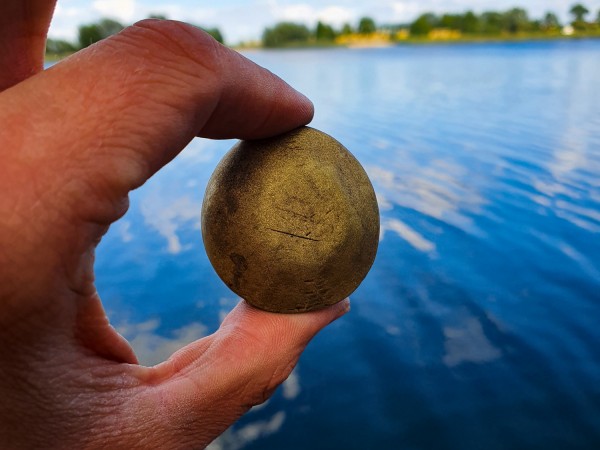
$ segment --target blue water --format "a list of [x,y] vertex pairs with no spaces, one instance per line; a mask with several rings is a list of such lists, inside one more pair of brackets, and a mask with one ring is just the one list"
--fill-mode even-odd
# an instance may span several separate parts
[[[253,410],[212,445],[211,449],[475,449],[600,449],[600,40],[536,43],[411,46],[385,49],[251,52],[247,56],[275,72],[309,96],[317,107],[313,125],[345,143],[367,169],[379,197],[382,224],[380,249],[371,273],[353,296],[353,311],[313,340],[292,376],[265,406]],[[178,347],[215,330],[237,300],[215,275],[204,253],[199,226],[203,192],[211,172],[232,143],[196,140],[169,166],[132,195],[131,211],[104,238],[97,256],[98,287],[114,324],[131,340],[143,363],[152,364],[165,359]]]

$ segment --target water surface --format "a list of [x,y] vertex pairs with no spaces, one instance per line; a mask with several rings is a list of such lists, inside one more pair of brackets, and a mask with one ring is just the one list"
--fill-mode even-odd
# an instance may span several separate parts
[[[353,296],[353,311],[314,339],[291,377],[264,407],[255,409],[212,445],[212,449],[439,449],[600,448],[600,41],[561,42],[411,46],[386,49],[252,52],[246,55],[275,72],[312,98],[317,108],[313,125],[345,143],[367,169],[379,197],[382,224],[380,249],[371,273]],[[158,363],[180,346],[213,331],[237,300],[212,271],[203,249],[199,227],[202,195],[213,168],[232,143],[196,140],[177,159],[132,196],[131,210],[108,234],[97,251],[98,287],[113,322],[132,342],[143,363]]]

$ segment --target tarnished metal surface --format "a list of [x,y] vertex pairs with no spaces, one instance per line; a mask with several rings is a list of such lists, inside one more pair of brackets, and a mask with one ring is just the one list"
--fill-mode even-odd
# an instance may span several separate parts
[[338,141],[323,133],[307,126],[281,136],[265,140],[243,141],[234,146],[218,165],[208,184],[202,211],[202,231],[205,247],[210,260],[221,279],[235,292],[256,307],[272,312],[295,313],[319,309],[343,300],[355,290],[367,274],[376,256],[379,233],[379,213],[374,190],[362,166]]

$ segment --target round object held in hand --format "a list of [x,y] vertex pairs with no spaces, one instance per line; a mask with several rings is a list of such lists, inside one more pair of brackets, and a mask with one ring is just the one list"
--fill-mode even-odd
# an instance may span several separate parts
[[366,173],[360,164],[346,148],[326,134],[307,126],[273,138],[238,142],[222,159],[209,181],[202,208],[202,234],[208,256],[218,275],[236,293],[257,308],[277,313],[299,313],[323,308],[343,300],[357,288],[372,266],[377,250],[379,234],[379,213],[375,193]]

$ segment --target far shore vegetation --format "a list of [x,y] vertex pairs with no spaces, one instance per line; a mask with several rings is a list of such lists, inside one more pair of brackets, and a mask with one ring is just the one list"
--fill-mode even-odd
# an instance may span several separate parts
[[[570,8],[571,21],[562,24],[555,12],[548,11],[542,18],[531,18],[524,8],[515,8],[502,12],[490,11],[478,14],[471,11],[441,14],[427,13],[421,15],[411,23],[403,24],[377,24],[372,18],[364,17],[356,24],[345,24],[339,29],[320,21],[313,29],[302,23],[282,22],[264,30],[261,41],[239,43],[233,47],[242,48],[292,48],[315,47],[379,47],[406,44],[414,44],[443,42],[506,41],[549,39],[600,38],[600,10],[595,14],[582,4],[578,3]],[[121,31],[125,25],[113,19],[105,18],[95,23],[81,25],[78,29],[78,38],[76,42],[52,39],[48,40],[46,53],[49,60],[57,60]],[[224,36],[218,28],[208,28],[200,27],[210,34],[218,41],[225,44]],[[159,19],[167,19],[164,15],[157,14],[149,17]]]

